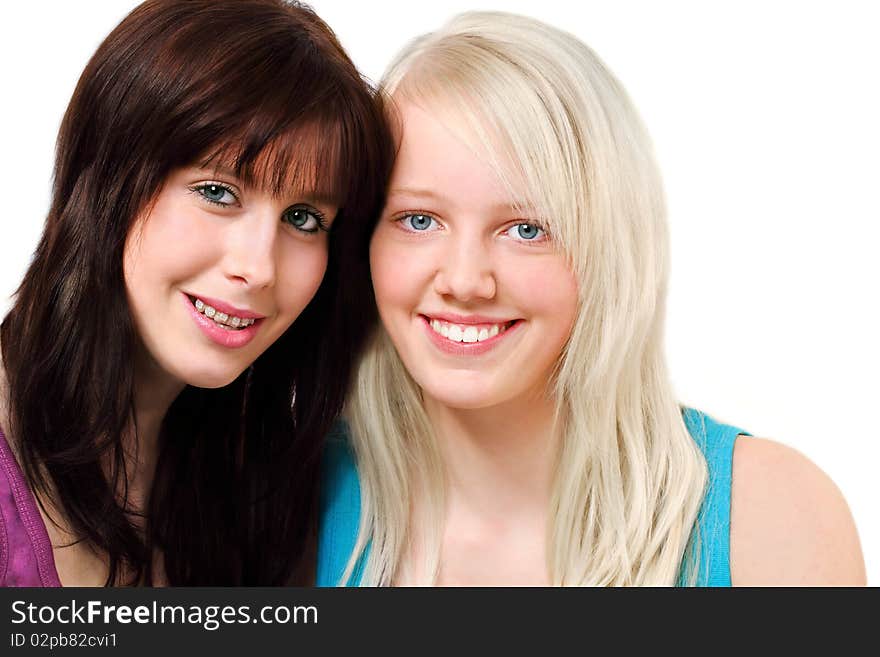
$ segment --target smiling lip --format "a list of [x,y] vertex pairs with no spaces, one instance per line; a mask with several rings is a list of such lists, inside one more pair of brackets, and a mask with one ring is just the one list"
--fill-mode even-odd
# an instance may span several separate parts
[[255,312],[235,307],[221,300],[194,294],[184,293],[191,299],[199,299],[207,305],[222,313],[225,313],[230,316],[235,316],[244,319],[263,319],[265,316]]
[[[228,348],[241,348],[248,344],[256,335],[265,317],[253,313],[242,315],[234,315],[243,318],[254,318],[254,324],[243,329],[231,330],[222,328],[215,322],[198,311],[186,293],[182,293],[182,298],[191,316],[198,327],[207,338],[217,345]],[[217,307],[213,305],[216,301],[201,297],[197,297],[209,305],[229,314],[226,309],[235,307],[220,303]],[[239,309],[233,312],[241,312]]]
[[486,324],[509,324],[511,320],[502,320],[474,315],[464,316],[452,314],[439,314],[428,316],[423,314],[419,316],[428,337],[435,346],[446,354],[461,356],[476,356],[484,354],[492,350],[511,333],[516,331],[523,322],[515,319],[509,327],[495,336],[483,341],[468,343],[452,341],[435,332],[430,325],[430,320],[435,319],[447,322],[465,325]]
[[435,319],[449,323],[464,325],[493,324],[507,324],[513,321],[509,318],[493,318],[488,316],[478,315],[461,315],[453,313],[443,312],[441,313],[422,313],[421,316],[427,318],[428,320]]

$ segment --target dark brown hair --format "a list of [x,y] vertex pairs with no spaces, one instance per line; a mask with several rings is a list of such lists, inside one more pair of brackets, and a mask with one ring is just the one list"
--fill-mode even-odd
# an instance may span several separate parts
[[[381,206],[394,148],[378,98],[359,75],[328,27],[306,6],[281,0],[151,0],[140,5],[107,37],[84,70],[62,123],[58,139],[52,201],[42,238],[2,329],[3,360],[10,388],[10,422],[28,482],[56,504],[79,537],[109,556],[109,584],[152,582],[152,551],[163,551],[166,577],[172,585],[274,585],[311,582],[317,483],[322,440],[340,411],[352,364],[375,317],[367,261],[368,239]],[[122,269],[123,246],[133,221],[153,200],[172,169],[215,160],[232,167],[244,179],[276,191],[308,180],[339,201],[340,209],[330,235],[327,274],[315,297],[289,330],[232,384],[215,390],[186,387],[169,409],[160,431],[159,458],[143,530],[127,505],[122,436],[133,426],[132,364],[138,338],[128,308]]]

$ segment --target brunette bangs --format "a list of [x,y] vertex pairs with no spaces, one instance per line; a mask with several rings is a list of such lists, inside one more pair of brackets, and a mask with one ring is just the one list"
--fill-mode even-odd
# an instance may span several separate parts
[[374,190],[375,184],[361,180],[365,172],[380,171],[382,162],[368,142],[376,137],[367,134],[363,126],[376,125],[375,110],[367,107],[368,116],[358,115],[338,99],[334,99],[313,116],[306,116],[285,126],[281,134],[274,135],[272,116],[264,122],[270,129],[259,129],[259,121],[253,121],[243,127],[243,133],[227,142],[215,145],[211,151],[198,159],[198,167],[209,170],[229,172],[246,185],[276,196],[302,196],[322,201],[341,209],[348,206],[355,208],[375,205],[375,201],[364,197],[361,189]]
[[192,165],[189,155],[196,153],[195,161],[204,168],[226,169],[246,184],[279,196],[286,193],[305,193],[331,201],[339,207],[357,201],[351,193],[358,178],[354,173],[382,164],[368,142],[382,143],[383,121],[375,100],[361,79],[333,60],[314,57],[312,36],[296,39],[288,33],[284,43],[287,50],[282,76],[277,69],[263,75],[257,63],[271,56],[280,57],[279,47],[270,47],[264,54],[265,37],[258,42],[254,62],[226,61],[222,67],[216,65],[198,81],[198,95],[222,100],[206,104],[181,124],[174,166]]

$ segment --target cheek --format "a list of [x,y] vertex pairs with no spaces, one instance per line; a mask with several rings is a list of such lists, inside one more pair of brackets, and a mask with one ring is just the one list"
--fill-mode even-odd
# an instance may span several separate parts
[[176,254],[176,245],[173,241],[165,248],[161,248],[161,241],[157,239],[156,232],[149,221],[135,226],[130,232],[125,244],[123,256],[123,270],[126,289],[134,313],[149,310],[151,304],[157,301],[163,287],[162,282],[172,276],[174,272],[180,268],[180,258]]
[[279,307],[283,309],[285,313],[294,314],[293,320],[311,300],[317,291],[323,279],[327,264],[327,250],[325,244],[292,249],[282,256],[280,264],[278,268],[279,274],[276,285]]
[[384,316],[386,311],[395,309],[401,305],[406,311],[419,302],[425,289],[425,284],[430,278],[432,257],[426,244],[416,248],[413,244],[402,244],[387,235],[385,230],[378,229],[371,243],[370,252],[371,275],[377,303],[380,313]]
[[578,301],[578,286],[575,276],[568,268],[562,257],[544,259],[536,259],[528,264],[510,268],[510,273],[506,287],[515,299],[518,306],[529,313],[534,321],[540,322],[549,342],[560,347],[568,339],[577,313]]
[[140,291],[153,282],[168,281],[170,285],[185,279],[204,268],[215,259],[220,241],[212,226],[200,221],[197,214],[160,197],[149,216],[136,219],[131,228],[124,247],[123,266],[126,284],[130,294]]

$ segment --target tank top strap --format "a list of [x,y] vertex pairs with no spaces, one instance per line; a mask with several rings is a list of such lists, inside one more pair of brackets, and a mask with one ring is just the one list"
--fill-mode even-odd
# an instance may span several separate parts
[[35,499],[30,489],[1,428],[0,430],[0,586],[28,586],[57,587],[61,586],[55,565],[50,540]]
[[707,463],[708,477],[704,498],[698,514],[692,545],[683,562],[679,584],[684,585],[695,561],[698,569],[695,584],[699,586],[722,587],[731,586],[730,567],[730,518],[733,454],[736,438],[740,435],[751,435],[737,427],[720,423],[704,413],[691,408],[683,408],[683,418],[690,434],[703,453]]

